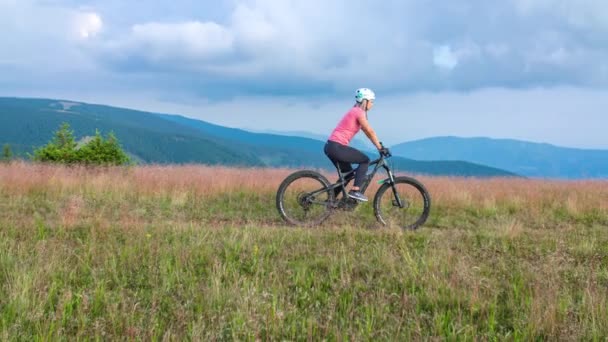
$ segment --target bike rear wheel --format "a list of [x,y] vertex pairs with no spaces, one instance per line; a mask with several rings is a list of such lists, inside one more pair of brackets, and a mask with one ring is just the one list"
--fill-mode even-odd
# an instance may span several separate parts
[[386,183],[381,186],[377,192],[374,199],[374,211],[378,221],[387,226],[393,226],[405,229],[416,229],[425,223],[430,213],[431,200],[428,192],[424,186],[415,179],[408,177],[396,177],[393,184]]
[[334,195],[333,190],[329,190],[330,183],[325,177],[317,172],[308,170],[296,172],[287,177],[280,185],[276,197],[276,205],[280,215],[289,225],[304,226],[314,226],[323,222],[331,213],[331,205],[334,201]]

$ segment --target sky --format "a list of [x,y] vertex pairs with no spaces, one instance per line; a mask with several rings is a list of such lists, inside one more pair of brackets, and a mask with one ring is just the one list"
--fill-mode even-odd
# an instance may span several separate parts
[[572,147],[608,149],[608,19],[608,0],[469,0],[447,1],[411,0],[182,0],[141,2],[117,0],[0,0],[0,96],[45,97],[111,105],[157,112],[179,114],[227,126],[262,131],[304,131],[327,136],[344,113],[353,105],[355,88],[368,87],[377,92],[376,104],[368,119],[381,140],[389,144],[436,136],[512,138]]

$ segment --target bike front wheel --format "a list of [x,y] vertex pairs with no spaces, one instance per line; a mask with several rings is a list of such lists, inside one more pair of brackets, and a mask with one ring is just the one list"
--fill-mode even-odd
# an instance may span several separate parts
[[395,177],[394,183],[385,182],[378,190],[374,199],[374,212],[377,220],[384,225],[398,227],[404,229],[416,229],[425,223],[430,213],[431,199],[429,194],[425,187],[415,179],[408,177]]
[[279,187],[276,197],[276,205],[280,215],[289,225],[304,226],[314,226],[319,224],[325,220],[331,213],[331,205],[334,201],[334,191],[329,189],[330,183],[325,177],[317,172],[308,170],[294,172],[284,180]]

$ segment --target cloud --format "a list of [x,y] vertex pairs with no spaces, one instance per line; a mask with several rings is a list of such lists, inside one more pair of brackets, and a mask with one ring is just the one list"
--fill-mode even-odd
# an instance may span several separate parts
[[33,83],[44,74],[55,74],[71,70],[90,67],[92,63],[90,56],[84,54],[79,45],[83,40],[91,39],[100,34],[103,28],[103,21],[97,12],[34,2],[29,0],[15,1],[0,0],[0,29],[3,33],[0,37],[0,46],[7,47],[0,50],[0,59],[6,65],[10,65],[12,69],[7,68],[3,74],[4,78],[22,79],[23,82]]
[[100,33],[103,27],[103,22],[99,14],[92,12],[76,12],[72,14],[73,18],[73,29],[78,38],[85,39],[93,38]]
[[450,70],[457,66],[459,61],[457,56],[451,49],[450,45],[443,45],[434,49],[434,54],[433,61],[435,65],[441,68],[449,69]]
[[581,39],[580,32],[593,33],[604,29],[604,17],[594,14],[604,8],[603,2],[583,0],[576,7],[564,0],[514,0],[498,3],[477,0],[455,3],[437,3],[427,7],[421,0],[387,1],[380,4],[368,0],[356,1],[339,0],[328,2],[320,0],[298,1],[240,0],[215,20],[200,18],[167,21],[159,20],[133,24],[126,30],[117,30],[96,46],[87,46],[88,51],[106,67],[122,72],[181,73],[189,86],[202,87],[217,80],[226,93],[237,95],[253,91],[272,92],[279,88],[287,94],[298,94],[301,88],[315,89],[320,93],[328,91],[338,92],[364,85],[386,92],[464,90],[501,86],[523,87],[567,84],[592,87],[608,85],[608,74],[593,70],[592,65],[598,65],[602,71],[608,67],[608,44],[603,40]]
[[[120,72],[154,73],[181,72],[188,79],[194,74],[203,82],[214,79],[236,93],[265,90],[297,94],[301,88],[313,88],[318,91],[351,89],[353,83],[381,86],[387,84],[386,75],[391,74],[410,80],[423,73],[424,69],[432,67],[430,44],[412,39],[407,32],[393,32],[389,29],[375,28],[378,13],[361,16],[364,10],[369,11],[365,3],[354,4],[348,1],[325,2],[314,0],[305,2],[293,1],[280,2],[259,0],[255,1],[241,1],[220,21],[193,20],[184,22],[168,22],[158,21],[134,24],[126,31],[119,32],[95,46],[87,46],[88,52],[104,65]],[[391,38],[395,55],[387,54],[386,47],[380,41],[385,38]],[[184,34],[184,27],[192,27],[192,32],[205,30],[207,34],[202,33]],[[405,14],[391,17],[391,21],[396,22],[409,16]],[[407,53],[408,49],[419,51]]]
[[470,91],[490,87],[524,88],[569,85],[577,87],[604,88],[608,85],[608,44],[604,38],[608,29],[605,2],[588,0],[574,2],[563,0],[509,0],[497,3],[479,0],[428,3],[422,0],[388,0],[380,3],[369,0],[302,1],[234,0],[222,2],[177,0],[170,5],[154,1],[144,8],[139,4],[115,0],[67,0],[11,1],[0,1],[0,30],[11,33],[0,37],[2,46],[18,46],[13,50],[0,52],[2,65],[19,64],[23,68],[42,69],[42,73],[52,74],[64,70],[86,69],[101,74],[114,74],[125,83],[141,82],[140,87],[217,100],[243,95],[320,96],[342,96],[361,86],[374,88],[381,95],[414,92]]
[[183,62],[192,62],[195,69],[197,64],[201,64],[215,57],[230,53],[233,47],[233,38],[232,33],[222,26],[212,22],[189,21],[180,23],[152,23],[138,24],[133,26],[129,35],[114,43],[113,48],[119,50],[118,52],[128,57],[135,55],[140,56],[152,65],[167,63],[177,64]]

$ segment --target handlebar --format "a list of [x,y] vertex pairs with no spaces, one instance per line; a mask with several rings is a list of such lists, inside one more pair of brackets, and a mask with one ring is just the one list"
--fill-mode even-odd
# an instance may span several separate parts
[[382,142],[379,142],[381,146],[381,149],[379,151],[380,155],[384,157],[391,157],[392,155],[389,150],[390,149],[386,148]]

